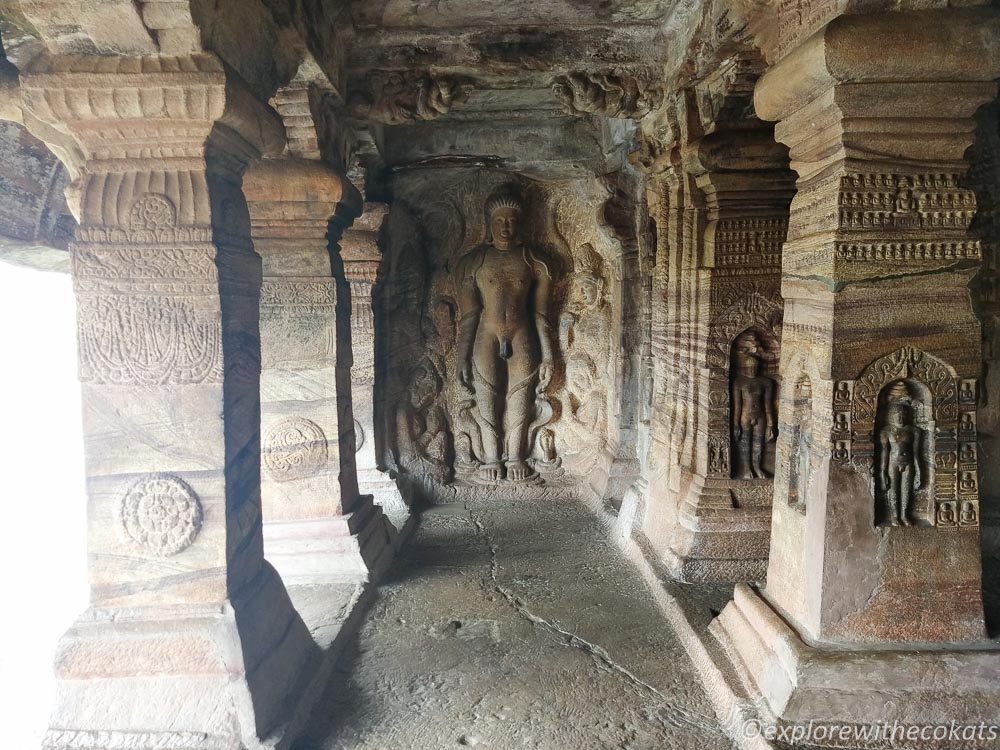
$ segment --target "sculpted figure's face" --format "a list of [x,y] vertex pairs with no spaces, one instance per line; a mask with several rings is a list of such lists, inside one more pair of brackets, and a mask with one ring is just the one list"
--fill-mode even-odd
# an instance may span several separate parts
[[510,245],[516,243],[519,233],[520,213],[518,209],[510,207],[502,207],[495,210],[491,215],[491,231],[494,242],[506,245]]
[[909,421],[908,416],[908,411],[906,407],[902,405],[897,405],[889,409],[888,415],[888,420],[891,425],[897,427],[901,427],[907,425]]
[[585,277],[579,280],[579,287],[582,298],[586,305],[591,306],[598,301],[599,287],[597,280],[591,277]]

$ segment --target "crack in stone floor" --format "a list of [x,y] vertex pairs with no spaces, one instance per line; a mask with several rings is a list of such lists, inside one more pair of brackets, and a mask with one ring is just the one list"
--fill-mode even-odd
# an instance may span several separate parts
[[684,709],[672,706],[669,698],[651,685],[642,680],[626,667],[614,661],[604,648],[562,628],[556,624],[536,614],[526,605],[525,601],[500,584],[497,577],[499,548],[494,544],[485,526],[473,516],[473,521],[478,531],[484,536],[491,552],[491,568],[490,572],[494,590],[501,594],[518,613],[527,620],[548,630],[555,635],[562,637],[568,645],[589,654],[609,669],[624,677],[638,689],[652,694],[662,703],[670,707],[678,714],[678,718],[708,731],[715,730],[717,723],[715,717],[703,716],[699,717]]
[[635,570],[607,539],[600,521],[578,502],[534,503],[508,500],[439,506],[428,510],[380,591],[364,624],[344,655],[307,736],[294,750],[432,749],[449,747],[656,750],[719,750],[733,747],[719,726],[682,647]]

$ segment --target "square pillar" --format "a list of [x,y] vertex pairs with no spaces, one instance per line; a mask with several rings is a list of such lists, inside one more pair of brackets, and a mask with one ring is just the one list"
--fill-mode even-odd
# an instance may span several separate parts
[[[1000,653],[985,637],[981,588],[977,414],[982,359],[980,326],[968,289],[981,264],[981,242],[969,226],[976,212],[976,195],[965,185],[965,154],[973,141],[976,111],[994,98],[1000,66],[1000,15],[994,10],[953,10],[838,17],[790,53],[764,76],[756,90],[757,112],[777,123],[776,137],[788,145],[798,180],[782,262],[782,293],[786,302],[782,341],[779,441],[767,585],[758,591],[743,586],[712,627],[779,722],[1000,723]],[[955,746],[921,735],[914,746]]]
[[392,515],[406,516],[409,511],[393,479],[379,468],[377,445],[382,437],[376,436],[374,400],[376,336],[373,294],[381,261],[378,235],[388,214],[388,206],[383,203],[365,202],[361,216],[343,234],[340,243],[345,275],[351,291],[351,324],[353,363],[351,374],[355,429],[358,440],[356,459],[359,486],[362,492],[372,494],[376,502]]
[[[766,572],[778,418],[777,399],[783,302],[779,291],[781,247],[786,232],[793,182],[785,149],[774,141],[770,129],[759,127],[716,131],[678,149],[679,163],[673,167],[673,176],[661,177],[659,195],[665,234],[662,284],[658,341],[664,370],[659,377],[673,397],[673,404],[660,397],[659,408],[670,412],[656,420],[654,437],[668,457],[657,462],[650,487],[647,535],[678,578],[691,581],[761,580]],[[684,226],[682,231],[672,231],[672,223]]]
[[343,225],[350,222],[360,209],[360,196],[348,180],[319,162],[297,159],[263,160],[248,172],[245,182],[254,244],[263,261],[263,284],[260,303],[262,363],[261,385],[262,467],[265,555],[289,585],[362,581],[378,577],[391,559],[388,526],[371,496],[359,494],[355,458],[356,433],[351,401],[351,299],[336,246]]
[[22,77],[23,103],[36,119],[74,140],[79,152],[79,177],[72,186],[80,224],[70,249],[77,308],[87,490],[90,606],[60,642],[56,655],[57,699],[45,750],[87,747],[190,747],[197,741],[207,747],[258,747],[285,725],[315,666],[318,652],[273,568],[263,560],[259,482],[259,257],[253,252],[240,176],[248,161],[282,144],[280,125],[210,54],[181,58],[40,58]]

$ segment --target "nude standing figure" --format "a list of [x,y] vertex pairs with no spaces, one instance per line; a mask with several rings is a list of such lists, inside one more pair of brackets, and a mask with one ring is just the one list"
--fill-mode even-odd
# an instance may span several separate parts
[[737,360],[737,374],[732,383],[732,429],[737,444],[740,463],[737,479],[766,478],[763,460],[766,444],[776,438],[776,423],[774,409],[774,383],[770,378],[760,373],[760,360],[753,354],[760,349],[755,336],[750,336],[747,343],[749,349],[739,354]]
[[458,352],[461,384],[474,392],[482,438],[482,464],[478,471],[479,478],[488,481],[529,479],[534,473],[526,461],[529,453],[528,429],[534,417],[536,394],[549,386],[553,373],[553,356],[547,315],[551,284],[549,270],[522,242],[521,232],[523,209],[520,201],[513,193],[499,192],[486,204],[490,241],[469,252],[458,262],[459,302],[461,314]]
[[880,466],[883,497],[888,523],[893,526],[903,525],[912,526],[911,509],[913,494],[921,488],[922,481],[919,457],[921,448],[921,431],[913,424],[911,407],[904,403],[893,403],[888,406],[885,425],[879,430]]

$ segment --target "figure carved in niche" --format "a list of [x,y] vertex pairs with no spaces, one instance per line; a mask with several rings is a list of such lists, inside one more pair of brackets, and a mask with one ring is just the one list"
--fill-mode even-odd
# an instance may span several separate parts
[[737,343],[733,365],[735,372],[731,379],[732,428],[737,460],[734,466],[734,477],[739,479],[766,478],[763,460],[767,443],[776,440],[774,397],[774,382],[761,372],[761,361],[762,347],[756,334],[751,331],[742,335]]
[[890,526],[913,525],[911,511],[913,496],[922,486],[921,456],[922,446],[922,431],[915,424],[911,406],[905,402],[893,401],[886,405],[885,425],[878,431],[879,465],[881,484],[880,490],[881,500],[885,509],[885,518]]
[[551,284],[549,268],[522,243],[523,205],[511,190],[497,191],[486,206],[489,240],[462,257],[458,266],[459,303],[461,312],[458,347],[459,381],[474,394],[477,421],[481,435],[479,479],[491,482],[506,478],[515,481],[527,480],[535,474],[527,462],[529,451],[529,429],[553,375],[553,356],[547,315]]
[[792,438],[793,450],[789,466],[789,480],[788,493],[789,505],[799,511],[805,511],[811,474],[811,455],[813,442],[812,425],[812,389],[810,380],[804,376],[796,384],[793,411],[794,428]]
[[609,348],[611,325],[611,312],[604,293],[605,287],[601,258],[590,245],[584,245],[584,265],[575,276],[570,300],[560,320],[560,341],[563,351],[567,353],[566,374],[569,412],[573,421],[588,430],[593,430],[599,423],[606,409],[606,382],[608,367],[610,363]]
[[444,411],[437,401],[443,385],[443,381],[430,360],[425,359],[414,369],[406,397],[396,407],[396,432],[399,467],[408,472],[426,476],[440,482],[447,481],[449,473],[448,455],[449,437],[447,421]]

